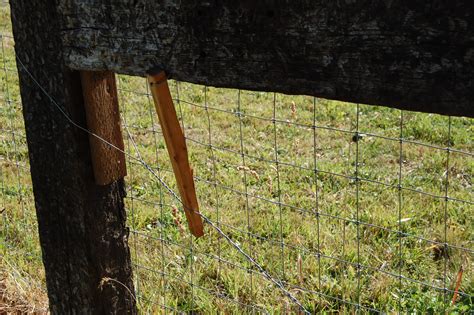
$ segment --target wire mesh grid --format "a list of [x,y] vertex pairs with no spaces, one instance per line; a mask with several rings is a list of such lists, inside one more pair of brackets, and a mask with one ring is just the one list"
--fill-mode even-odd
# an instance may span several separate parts
[[[188,144],[202,210],[227,235],[234,240],[288,290],[309,312],[325,310],[378,312],[409,311],[427,302],[426,309],[446,310],[450,306],[460,268],[464,268],[464,291],[458,292],[468,306],[472,298],[472,278],[469,271],[473,252],[469,232],[461,237],[458,228],[464,225],[469,230],[473,202],[470,187],[472,155],[472,124],[468,119],[407,112],[385,108],[320,100],[310,97],[214,88],[173,81],[172,90]],[[138,187],[131,184],[129,193],[131,216],[142,217],[142,213],[150,213],[150,219],[134,227],[135,273],[142,293],[146,296],[149,272],[157,271],[161,276],[161,288],[154,287],[165,305],[172,303],[179,310],[196,311],[224,304],[222,311],[247,309],[253,311],[293,311],[300,309],[268,282],[251,263],[210,228],[205,238],[193,241],[183,230],[185,223],[173,208],[180,205],[159,188],[155,196],[136,179]],[[153,116],[153,102],[143,79],[121,77],[119,86],[127,139],[136,143],[143,156],[151,149],[155,155],[148,160],[171,185],[173,179],[160,129]],[[155,246],[160,243],[160,268],[148,262],[142,246]],[[179,294],[181,301],[166,294],[182,284],[184,278],[188,289]],[[168,268],[180,274],[176,281],[162,278]],[[132,161],[129,174],[140,173]],[[148,212],[152,204],[161,212]],[[237,288],[229,287],[229,277]],[[167,230],[175,224],[174,233]]]
[[[383,313],[392,312],[469,310],[474,292],[472,233],[473,204],[472,191],[474,126],[471,119],[416,113],[387,108],[330,101],[312,97],[216,88],[171,81],[172,94],[187,142],[202,214],[206,222],[206,236],[196,240],[188,233],[165,145],[147,84],[143,78],[118,76],[118,85],[128,168],[126,201],[137,299],[142,313],[174,312],[275,313],[332,311]],[[36,233],[31,185],[28,173],[26,143],[22,121],[12,36],[5,27],[2,36],[2,72],[1,149],[2,241],[6,258],[12,257],[14,251],[21,251],[27,266],[41,263]],[[28,277],[40,287],[43,275]],[[34,274],[33,267],[25,267],[22,274]]]

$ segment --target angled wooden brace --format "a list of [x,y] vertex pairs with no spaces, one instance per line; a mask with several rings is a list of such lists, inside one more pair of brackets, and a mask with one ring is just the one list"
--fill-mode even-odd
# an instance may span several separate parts
[[191,233],[198,238],[204,234],[202,220],[199,214],[199,207],[197,199],[193,177],[193,172],[190,166],[188,158],[187,148],[183,132],[179,123],[168,85],[166,75],[164,71],[159,71],[161,72],[149,74],[148,79],[151,91],[167,148],[175,176],[189,226]]

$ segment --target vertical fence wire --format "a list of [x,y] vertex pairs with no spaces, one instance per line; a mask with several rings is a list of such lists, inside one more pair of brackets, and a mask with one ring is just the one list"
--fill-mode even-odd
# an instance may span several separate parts
[[360,254],[360,242],[361,238],[360,231],[360,217],[359,194],[360,187],[359,172],[359,147],[360,139],[359,128],[360,106],[358,103],[356,106],[356,123],[355,138],[356,153],[355,162],[355,179],[356,193],[356,217],[357,241],[357,263],[356,267],[357,279],[357,312],[360,312],[360,303],[361,299],[360,294],[361,287],[360,280],[361,267]]
[[446,141],[446,163],[445,172],[444,207],[444,220],[443,251],[444,270],[443,281],[443,295],[445,312],[446,312],[447,306],[449,300],[447,295],[448,293],[448,289],[447,285],[448,279],[448,251],[449,251],[447,239],[448,230],[447,232],[448,218],[448,206],[449,200],[448,196],[449,190],[449,174],[450,170],[449,165],[450,152],[451,138],[451,124],[452,120],[450,115],[448,118],[448,133]]
[[[190,236],[190,245],[189,249],[190,255],[190,262],[191,282],[191,310],[194,310],[195,302],[194,278],[194,238]],[[176,82],[176,95],[177,99],[176,101],[178,106],[180,118],[183,134],[186,138],[186,136],[185,120],[183,114],[182,105],[180,101],[180,86],[179,82]]]
[[20,131],[15,129],[14,120],[17,109],[16,110],[16,105],[13,101],[10,94],[10,89],[9,82],[11,82],[9,75],[10,69],[7,68],[6,54],[5,51],[4,37],[6,25],[2,25],[2,33],[1,50],[3,58],[3,72],[5,81],[4,88],[4,99],[5,107],[7,111],[11,110],[14,114],[9,116],[8,123],[9,123],[8,128],[10,132],[13,146],[13,153],[9,152],[13,155],[14,164],[15,163],[17,183],[17,187],[19,195],[19,203],[21,204],[22,216],[24,219],[25,213],[25,208],[22,189],[21,178],[21,172],[19,158],[18,154],[19,150],[17,142],[17,133]]
[[[317,228],[317,263],[318,265],[317,270],[318,276],[317,274],[318,281],[317,290],[320,291],[322,290],[321,274],[321,252],[320,229],[320,219],[319,196],[318,169],[317,146],[316,121],[317,107],[317,98],[313,96],[313,123],[312,127],[313,133],[313,164],[314,169],[313,171],[314,175],[315,195],[315,212],[317,223],[316,230]],[[322,305],[322,296],[318,295],[319,304]]]
[[399,134],[399,144],[398,167],[398,184],[397,188],[398,198],[398,231],[397,235],[398,239],[398,262],[397,260],[398,268],[398,313],[401,314],[402,312],[402,268],[403,264],[402,251],[402,244],[403,240],[402,229],[402,211],[403,207],[402,202],[402,174],[403,152],[403,111],[400,111]]
[[[215,196],[215,205],[216,219],[216,223],[219,228],[221,227],[219,207],[220,207],[219,192],[217,181],[217,170],[215,153],[213,148],[211,120],[208,106],[208,102],[207,95],[208,88],[206,85],[204,88],[204,103],[206,116],[207,120],[208,142],[208,151],[210,154],[212,165],[212,177],[213,185]],[[220,277],[221,275],[221,270],[222,258],[221,254],[222,240],[222,236],[218,234],[218,247],[217,251],[218,259],[218,265],[217,276]]]
[[[237,92],[237,114],[239,121],[240,150],[242,167],[243,167],[243,179],[245,202],[245,206],[247,221],[247,232],[248,244],[249,252],[252,252],[251,237],[251,216],[249,204],[248,184],[247,182],[246,164],[243,131],[243,115],[241,105],[241,91],[240,88]],[[253,278],[253,273],[249,272],[250,286],[250,296],[252,297],[254,296],[253,287],[254,283]],[[250,272],[252,265],[250,263],[247,267]]]
[[282,278],[284,279],[286,278],[285,267],[285,263],[283,229],[283,222],[282,207],[281,196],[282,190],[281,192],[280,175],[280,166],[278,160],[278,143],[277,141],[278,137],[277,133],[276,114],[276,93],[273,93],[273,111],[272,118],[274,138],[274,155],[276,172],[277,186],[277,202],[279,213],[279,226],[280,250],[280,254],[282,273]]
[[[148,105],[148,110],[152,127],[153,140],[155,155],[155,161],[158,175],[161,179],[162,175],[161,168],[159,161],[158,144],[157,138],[158,134],[156,127],[155,120],[155,115],[153,101],[151,98],[151,95],[148,82],[146,82],[146,97]],[[165,295],[167,284],[165,274],[165,266],[166,262],[165,258],[164,243],[163,241],[160,242],[161,266],[162,273],[161,276],[161,294],[163,301],[163,305],[166,305],[166,293]],[[162,185],[158,185],[159,195],[159,215],[162,223],[164,221],[164,213],[163,204],[164,194]],[[160,225],[160,236],[161,240],[165,239],[165,234],[163,225]],[[164,308],[166,315],[166,308]]]

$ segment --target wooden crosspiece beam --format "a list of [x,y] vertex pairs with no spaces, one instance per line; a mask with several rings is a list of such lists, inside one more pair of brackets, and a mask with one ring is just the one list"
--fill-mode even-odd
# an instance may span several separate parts
[[186,143],[183,132],[179,123],[168,85],[166,75],[164,71],[147,75],[151,91],[167,148],[175,176],[190,230],[194,236],[199,237],[204,234],[202,220],[199,214],[199,207],[196,195],[192,169],[189,163]]
[[301,0],[285,1],[169,1],[135,0],[132,7],[129,0],[102,1],[98,0],[60,0],[57,10],[61,16],[61,36],[66,66],[80,70],[112,70],[117,73],[143,76],[152,66],[165,70],[168,78],[210,86],[307,95],[356,103],[379,105],[408,110],[463,116],[474,117],[474,46],[472,41],[474,8],[472,1],[464,0],[438,2],[403,0],[382,1],[378,0],[328,1]]

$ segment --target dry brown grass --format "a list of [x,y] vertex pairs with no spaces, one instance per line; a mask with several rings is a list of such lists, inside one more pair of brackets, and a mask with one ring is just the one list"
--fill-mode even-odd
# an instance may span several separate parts
[[48,307],[47,296],[45,292],[39,288],[31,284],[25,279],[13,274],[8,274],[4,271],[0,271],[0,314],[49,314]]

